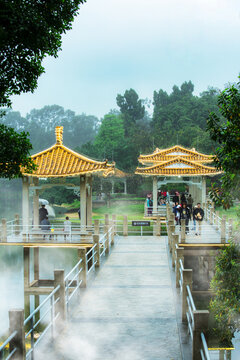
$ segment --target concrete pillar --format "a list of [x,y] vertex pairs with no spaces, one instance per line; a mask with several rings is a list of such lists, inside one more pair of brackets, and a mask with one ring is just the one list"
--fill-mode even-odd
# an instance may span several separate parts
[[116,219],[117,221],[116,214],[112,214],[112,220],[114,229],[114,233],[116,236],[117,232],[117,223]]
[[99,234],[94,234],[93,237],[93,242],[94,246],[96,243],[95,254],[96,252],[95,257],[96,262],[95,266],[97,267],[100,267],[100,247],[99,238]]
[[24,268],[24,288],[27,287],[29,287],[30,279],[30,249],[29,247],[25,247],[23,248]]
[[90,175],[86,178],[87,182],[87,192],[86,190],[87,198],[87,224],[88,226],[92,226],[92,175]]
[[157,215],[156,224],[156,236],[161,236],[161,220],[159,215]]
[[17,309],[15,310],[10,310],[9,313],[9,334],[11,334],[15,331],[17,331],[17,333],[15,337],[10,341],[9,348],[10,352],[12,352],[16,347],[16,351],[12,358],[18,360],[24,360],[25,358],[26,353],[25,348],[25,341],[24,320],[24,310],[22,309]]
[[34,257],[34,280],[39,280],[39,247],[35,247],[34,249],[33,247]]
[[226,241],[226,216],[223,216],[221,222],[221,243],[225,243]]
[[208,328],[209,312],[208,310],[196,310],[198,311],[193,311],[194,323],[193,333],[192,350],[192,360],[200,360],[202,359],[201,355],[200,350],[202,347],[201,332],[205,333]]
[[127,192],[127,179],[124,179],[124,193],[126,196]]
[[23,176],[22,181],[22,217],[23,231],[24,233],[28,233],[29,217],[29,178],[25,176]]
[[124,215],[123,220],[123,236],[128,236],[128,219],[127,215]]
[[158,186],[157,183],[157,178],[155,175],[153,178],[153,215],[156,216],[157,214],[157,189],[158,191],[157,186]]
[[175,232],[175,225],[170,225],[169,228],[169,245],[170,253],[172,253],[173,245],[173,236]]
[[105,225],[106,233],[106,249],[105,254],[109,254],[110,250],[110,243],[109,228],[110,226],[109,225]]
[[19,214],[15,214],[15,219],[14,223],[15,227],[15,235],[19,235],[20,231],[20,225],[19,218]]
[[82,269],[81,273],[79,275],[79,280],[82,281],[81,285],[79,286],[85,288],[87,285],[87,271],[86,254],[86,248],[79,248],[78,250],[78,254],[79,260],[82,259],[81,265]]
[[2,225],[1,234],[1,241],[3,242],[7,242],[7,228],[6,219],[3,218],[2,220],[2,224],[0,225]]
[[206,177],[204,176],[202,176],[202,190],[201,203],[205,203],[206,201]]
[[94,221],[94,234],[99,234],[100,232],[100,223],[98,219],[97,219],[95,220]]
[[185,243],[186,237],[186,221],[187,220],[183,219],[181,221],[181,243]]
[[114,244],[114,238],[115,234],[114,229],[114,224],[112,220],[110,223],[110,227],[112,230],[111,229],[110,240],[110,246],[113,246]]
[[59,312],[61,321],[62,320],[66,320],[66,311],[65,292],[65,287],[64,274],[64,270],[54,270],[54,288],[55,288],[59,285],[60,285],[60,289],[55,293],[55,299],[59,298],[59,300],[57,304],[55,305],[56,307],[56,312]]
[[[33,200],[33,224],[35,228],[37,228],[39,224],[39,191],[38,189],[34,189]],[[33,182],[34,186],[38,186],[39,184],[39,179],[37,178],[33,178]]]
[[191,290],[192,288],[192,269],[184,269],[183,272],[183,278],[182,295],[182,322],[187,322],[187,318],[186,314],[187,310],[187,286],[188,284]]
[[86,177],[85,175],[81,175],[80,178],[80,201],[81,219],[81,224],[82,226],[86,226],[87,224],[87,206],[86,189]]
[[177,234],[173,234],[172,237],[172,267],[175,267],[176,255],[176,245],[178,245],[179,241],[179,235]]
[[176,261],[176,265],[175,269],[176,275],[176,288],[179,288],[180,286],[179,282],[180,278],[180,274],[179,270],[180,268],[180,264],[179,262],[181,259],[184,265],[184,248],[179,248],[179,246],[176,250],[176,256],[177,254]]

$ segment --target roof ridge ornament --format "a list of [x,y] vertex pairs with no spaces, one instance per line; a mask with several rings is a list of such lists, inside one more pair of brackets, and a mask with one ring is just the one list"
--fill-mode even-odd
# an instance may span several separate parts
[[56,143],[58,145],[62,145],[63,143],[63,126],[57,126],[55,127]]

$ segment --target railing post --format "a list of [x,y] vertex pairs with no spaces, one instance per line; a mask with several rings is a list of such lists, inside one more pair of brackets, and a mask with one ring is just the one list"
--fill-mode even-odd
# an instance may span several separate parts
[[96,252],[95,259],[96,257],[96,262],[95,266],[97,267],[100,267],[100,247],[99,238],[99,234],[94,234],[93,237],[93,242],[94,246],[96,244]]
[[187,220],[183,219],[181,221],[181,243],[185,243],[186,235],[186,221]]
[[79,280],[82,281],[81,285],[79,286],[85,288],[87,285],[87,271],[86,254],[86,248],[79,248],[78,250],[78,254],[79,260],[82,259],[81,265],[82,269],[81,273],[79,275]]
[[156,222],[156,236],[161,236],[161,219],[159,215],[157,215]]
[[56,304],[56,308],[57,312],[59,311],[61,320],[66,320],[66,311],[65,292],[65,287],[64,274],[64,270],[54,270],[54,288],[55,288],[59,285],[60,285],[60,289],[56,292],[55,297],[56,300],[59,296],[59,300]]
[[14,222],[15,228],[15,235],[18,235],[20,233],[19,224],[19,215],[17,214],[15,214],[15,218]]
[[98,219],[97,219],[95,220],[94,221],[94,234],[99,234],[100,233],[99,229],[100,231],[100,223]]
[[16,347],[16,351],[12,358],[12,359],[19,360],[24,360],[25,358],[26,353],[25,348],[25,341],[24,320],[24,310],[22,309],[18,309],[14,310],[10,310],[9,313],[9,332],[11,335],[14,331],[18,331],[15,337],[11,340],[9,345],[10,353]]
[[1,233],[2,237],[1,235],[2,242],[7,242],[7,227],[6,220],[4,217],[2,220],[2,235]]
[[114,235],[115,237],[114,228],[114,223],[112,220],[110,223],[111,233],[109,234],[110,238],[110,246],[113,246],[114,244]]
[[172,267],[175,267],[176,256],[175,252],[176,248],[176,246],[179,242],[179,235],[177,234],[173,234],[172,237]]
[[186,312],[187,310],[187,286],[188,284],[191,290],[192,288],[192,269],[183,269],[183,277],[182,294],[182,322],[186,322],[187,320]]
[[117,218],[116,220],[116,214],[112,214],[112,218],[113,226],[114,235],[116,235],[117,231],[117,220],[116,222]]
[[109,254],[110,250],[110,241],[109,230],[110,226],[108,225],[105,227],[106,231],[106,249],[105,254]]
[[196,310],[198,311],[193,311],[194,323],[193,333],[192,350],[192,360],[200,360],[202,359],[201,355],[200,350],[202,347],[201,332],[205,332],[208,328],[209,312],[208,310]]
[[223,216],[221,222],[221,243],[225,243],[226,239],[226,216]]
[[179,288],[180,284],[179,286],[180,274],[179,270],[180,266],[179,262],[181,259],[184,265],[184,248],[179,248],[179,246],[176,250],[177,257],[176,258],[176,265],[175,269],[176,275],[176,288]]
[[106,226],[109,225],[109,214],[105,214],[105,224]]
[[128,236],[128,217],[125,215],[124,214],[123,221],[123,236]]
[[218,222],[219,212],[218,209],[215,213],[215,222],[216,228],[218,231]]
[[169,247],[170,253],[172,253],[172,249],[173,247],[172,242],[173,244],[173,235],[175,232],[175,225],[170,225],[169,228]]

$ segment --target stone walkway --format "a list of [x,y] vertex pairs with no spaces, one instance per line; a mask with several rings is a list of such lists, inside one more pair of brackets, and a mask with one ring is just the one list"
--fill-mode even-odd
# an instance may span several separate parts
[[58,339],[54,349],[48,349],[35,358],[37,359],[52,360],[132,360],[182,360],[175,306],[166,246],[164,237],[150,237],[135,237],[119,238],[112,252],[94,278],[90,281],[86,290],[82,293],[80,302],[73,314],[72,318],[64,332]]
[[[201,236],[197,236],[195,235],[196,231],[193,226],[193,223],[194,222],[190,221],[189,226],[189,232],[186,236],[186,242],[189,243],[221,243],[220,234],[220,232],[216,230],[216,226],[211,225],[205,221],[202,222]],[[180,226],[176,226],[176,233],[180,233]]]

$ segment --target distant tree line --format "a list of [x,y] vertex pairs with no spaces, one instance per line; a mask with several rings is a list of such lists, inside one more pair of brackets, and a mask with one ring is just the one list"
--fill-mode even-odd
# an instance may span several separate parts
[[190,148],[194,147],[201,152],[210,153],[214,150],[215,144],[206,130],[208,114],[213,111],[218,113],[217,100],[220,91],[211,87],[198,96],[193,95],[194,86],[190,80],[179,87],[175,85],[170,94],[161,89],[153,93],[153,112],[151,116],[146,109],[146,100],[141,100],[134,89],[126,90],[123,95],[118,94],[116,98],[117,109],[112,110],[100,120],[96,116],[83,114],[79,115],[58,105],[46,106],[39,110],[33,109],[23,118],[20,113],[7,109],[5,116],[0,119],[3,124],[14,128],[17,132],[26,131],[30,133],[30,140],[33,146],[32,153],[40,151],[52,145],[55,141],[54,128],[58,125],[64,125],[64,144],[82,153],[100,160],[107,159],[114,160],[119,168],[128,171],[133,171],[137,164],[137,159],[140,153],[151,153],[156,147],[165,148],[178,144]]

